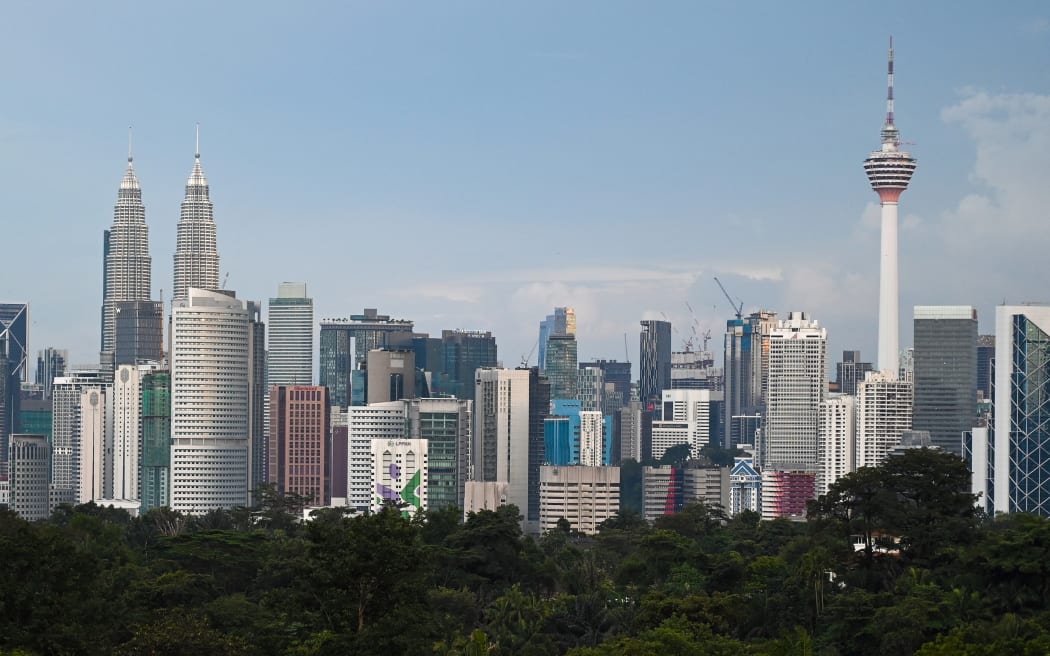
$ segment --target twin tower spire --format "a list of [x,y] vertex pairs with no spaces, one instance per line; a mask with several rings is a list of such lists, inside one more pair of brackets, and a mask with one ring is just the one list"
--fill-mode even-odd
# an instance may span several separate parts
[[[127,167],[120,184],[112,227],[104,233],[104,276],[101,351],[111,352],[115,349],[117,304],[123,301],[149,301],[151,297],[151,261],[141,188],[134,169],[131,132],[129,127],[129,138]],[[198,125],[194,164],[186,184],[177,231],[176,251],[174,255],[174,280],[173,301],[185,300],[190,286],[216,290],[219,286],[219,265],[213,209],[209,194],[209,186],[200,163],[199,130]]]

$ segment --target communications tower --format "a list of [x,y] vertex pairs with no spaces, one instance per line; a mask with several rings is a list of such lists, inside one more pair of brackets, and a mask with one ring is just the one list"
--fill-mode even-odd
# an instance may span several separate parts
[[888,79],[887,116],[881,132],[882,144],[881,149],[871,153],[864,162],[864,167],[873,189],[880,196],[881,210],[881,242],[878,353],[877,368],[896,377],[898,368],[899,338],[898,221],[898,204],[901,193],[907,188],[916,167],[916,161],[909,153],[902,150],[898,130],[894,122],[894,53],[891,36],[888,58]]

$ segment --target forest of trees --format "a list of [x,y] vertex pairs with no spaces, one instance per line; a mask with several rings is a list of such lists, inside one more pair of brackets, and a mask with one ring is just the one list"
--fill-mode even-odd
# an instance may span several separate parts
[[[125,512],[88,505],[61,509],[47,522],[27,523],[8,511],[0,512],[0,654],[410,655],[777,655],[917,654],[926,655],[1050,654],[1050,520],[1024,514],[987,518],[975,511],[966,464],[952,456],[922,448],[845,477],[811,507],[810,522],[762,521],[753,512],[727,518],[719,508],[696,504],[649,525],[632,511],[621,512],[592,537],[577,535],[565,525],[536,540],[522,535],[516,508],[472,514],[465,523],[457,510],[435,511],[408,521],[392,510],[354,518],[332,509],[319,510],[311,522],[298,522],[299,502],[265,490],[259,507],[186,518],[163,509],[132,519]],[[854,551],[853,536],[863,536],[864,550]]]

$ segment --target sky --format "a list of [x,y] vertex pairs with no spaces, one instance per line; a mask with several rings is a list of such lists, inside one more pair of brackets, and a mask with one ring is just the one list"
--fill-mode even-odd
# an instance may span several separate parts
[[715,352],[732,309],[713,280],[717,275],[746,310],[805,311],[829,329],[829,362],[849,348],[875,360],[879,236],[877,199],[865,179],[861,161],[878,145],[885,112],[886,49],[892,34],[896,51],[896,120],[918,169],[900,205],[901,346],[910,346],[912,305],[976,305],[982,332],[992,332],[995,304],[1050,300],[1046,262],[1050,233],[1050,8],[1043,2],[486,2],[320,2],[38,3],[8,3],[0,29],[0,302],[30,302],[29,349],[66,348],[73,363],[97,362],[102,282],[102,233],[111,224],[132,125],[135,163],[149,224],[155,298],[169,298],[179,204],[193,163],[194,125],[200,123],[201,163],[212,187],[222,274],[240,298],[266,301],[283,281],[306,281],[318,318],[345,317],[371,306],[433,334],[453,328],[493,331],[505,367],[534,354],[539,321],[556,306],[576,307],[580,359],[638,359],[638,320],[666,318],[674,323],[676,346],[710,329]]

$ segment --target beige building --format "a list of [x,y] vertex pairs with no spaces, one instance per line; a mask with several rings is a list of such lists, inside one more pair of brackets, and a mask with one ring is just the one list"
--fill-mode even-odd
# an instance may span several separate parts
[[542,466],[540,470],[540,502],[539,519],[541,532],[556,528],[559,519],[564,518],[569,522],[572,528],[586,534],[595,534],[600,524],[618,513],[620,506],[620,467],[615,467],[575,466]]

